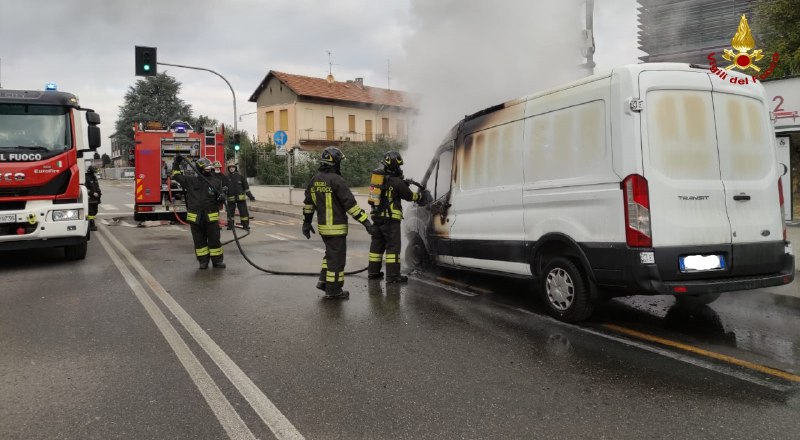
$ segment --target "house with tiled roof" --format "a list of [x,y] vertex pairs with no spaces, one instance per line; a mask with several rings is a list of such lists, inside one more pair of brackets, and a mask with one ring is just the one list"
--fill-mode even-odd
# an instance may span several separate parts
[[288,134],[287,147],[299,146],[306,150],[318,150],[326,146],[347,143],[373,142],[381,138],[388,138],[406,141],[407,131],[416,113],[410,94],[402,91],[366,86],[362,78],[341,82],[330,76],[326,79],[269,71],[248,100],[257,104],[257,134],[259,142],[271,142],[276,131],[283,130]]

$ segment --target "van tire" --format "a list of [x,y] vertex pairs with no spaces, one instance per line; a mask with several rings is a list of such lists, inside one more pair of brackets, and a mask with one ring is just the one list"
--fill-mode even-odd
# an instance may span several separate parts
[[693,295],[684,295],[675,297],[677,305],[683,307],[690,308],[694,308],[712,303],[716,300],[721,296],[721,292],[715,292],[713,293],[709,293]]
[[410,238],[404,255],[406,264],[412,269],[427,269],[431,267],[431,263],[428,252],[423,241],[415,232]]
[[545,266],[540,279],[543,299],[551,315],[562,321],[569,322],[576,322],[586,319],[592,314],[594,307],[589,286],[587,279],[574,262],[562,257],[556,257],[549,261]]
[[86,258],[88,247],[88,240],[83,240],[80,244],[69,246],[65,246],[64,249],[65,259],[70,260],[82,260]]

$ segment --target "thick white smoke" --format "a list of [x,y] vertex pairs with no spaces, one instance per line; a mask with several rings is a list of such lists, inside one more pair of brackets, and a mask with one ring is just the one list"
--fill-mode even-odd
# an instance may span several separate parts
[[448,130],[460,119],[483,108],[585,76],[585,71],[577,66],[583,61],[580,53],[585,5],[584,0],[500,0],[493,2],[482,0],[411,0],[411,18],[414,31],[405,41],[406,58],[396,74],[406,88],[419,96],[419,113],[409,131],[409,151],[404,155],[406,176],[421,178],[434,150]]

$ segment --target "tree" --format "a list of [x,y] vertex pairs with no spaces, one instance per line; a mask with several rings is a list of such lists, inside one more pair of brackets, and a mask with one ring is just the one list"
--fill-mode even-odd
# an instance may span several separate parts
[[211,118],[206,115],[201,115],[194,119],[189,121],[195,130],[199,131],[204,130],[211,130],[216,131],[219,126],[219,122],[215,119]]
[[99,153],[98,152],[94,152],[93,159],[101,159],[101,157]]
[[768,58],[776,52],[780,55],[780,59],[772,75],[773,79],[791,75],[800,75],[800,20],[800,0],[758,0],[755,9],[754,29],[760,38],[759,48],[763,47]]
[[107,167],[112,164],[112,161],[109,155],[104,153],[101,157],[103,167]]
[[191,106],[178,97],[181,87],[181,83],[165,73],[160,73],[154,76],[138,80],[134,86],[129,87],[124,98],[124,103],[119,109],[119,113],[115,128],[115,134],[122,145],[125,152],[133,146],[134,133],[133,128],[135,122],[157,121],[166,126],[177,119],[189,122],[193,120]]

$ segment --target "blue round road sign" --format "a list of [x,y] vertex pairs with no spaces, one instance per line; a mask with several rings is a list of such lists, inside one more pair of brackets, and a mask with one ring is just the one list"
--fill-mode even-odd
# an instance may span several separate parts
[[273,138],[276,145],[278,146],[282,146],[286,144],[288,136],[287,136],[286,132],[281,130],[281,131],[276,131]]

